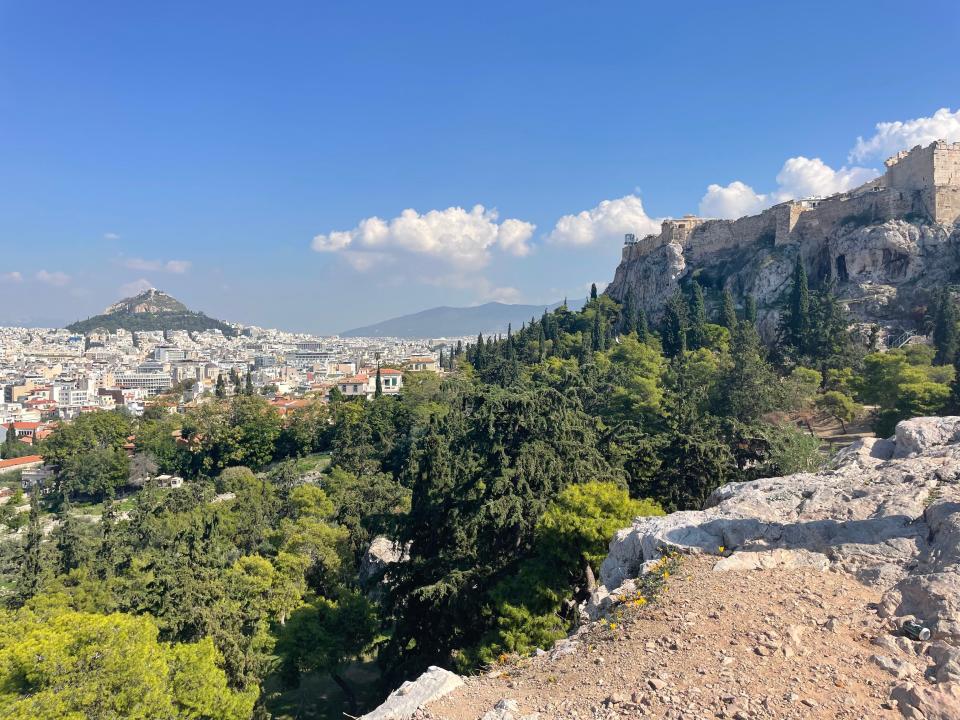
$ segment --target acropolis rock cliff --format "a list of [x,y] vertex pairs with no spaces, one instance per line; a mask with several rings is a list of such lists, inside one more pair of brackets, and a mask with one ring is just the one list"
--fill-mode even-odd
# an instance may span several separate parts
[[824,198],[811,198],[780,203],[757,215],[731,220],[714,220],[691,216],[663,221],[661,233],[637,240],[629,234],[615,276],[606,293],[622,303],[631,292],[648,314],[656,318],[677,286],[694,275],[715,303],[723,287],[729,288],[740,304],[750,294],[757,300],[761,330],[769,337],[776,325],[779,303],[788,285],[795,258],[800,255],[813,284],[833,279],[837,293],[858,321],[879,325],[892,335],[915,329],[931,289],[956,281],[960,266],[960,143],[937,142],[925,147],[918,146],[886,160],[886,174],[851,191]]

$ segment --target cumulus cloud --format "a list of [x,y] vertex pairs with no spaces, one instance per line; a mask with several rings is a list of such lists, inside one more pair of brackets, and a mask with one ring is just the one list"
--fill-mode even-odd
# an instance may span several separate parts
[[878,170],[862,167],[842,167],[836,171],[819,158],[809,158],[798,156],[787,159],[776,177],[777,187],[773,192],[759,193],[750,186],[738,180],[727,185],[711,184],[700,202],[699,209],[700,216],[722,218],[735,218],[757,213],[774,204],[794,199],[829,195],[850,190],[878,176]]
[[701,200],[699,206],[699,214],[704,217],[725,218],[736,218],[756,213],[773,203],[769,199],[768,194],[759,194],[750,186],[740,181],[735,181],[725,186],[714,184],[709,185],[706,193]]
[[478,204],[468,211],[459,207],[431,211],[421,214],[412,209],[404,210],[399,216],[388,221],[377,217],[362,219],[353,230],[331,232],[314,236],[311,246],[316,252],[339,253],[357,270],[366,270],[397,252],[430,257],[455,267],[476,269],[486,266],[494,249],[518,256],[526,256],[531,250],[529,243],[536,225],[516,219],[507,219],[498,223],[498,212]]
[[575,214],[562,216],[548,236],[550,242],[575,246],[588,246],[604,242],[621,242],[625,233],[634,233],[639,237],[659,231],[660,221],[649,217],[644,210],[640,197],[632,194],[617,199],[601,201],[595,208]]
[[0,281],[8,282],[13,283],[20,283],[23,279],[22,274],[18,271],[12,271],[6,273],[0,274]]
[[134,296],[154,287],[154,285],[148,280],[144,278],[140,278],[136,280],[122,285],[119,289],[120,296],[124,298]]
[[190,268],[193,263],[183,260],[171,260],[166,262],[159,260],[149,260],[141,258],[129,258],[123,261],[123,265],[129,269],[143,271],[162,271],[177,274],[185,274]]
[[55,271],[51,272],[46,270],[40,270],[35,274],[35,278],[39,281],[46,284],[57,287],[62,287],[69,283],[71,277],[62,271]]
[[936,140],[946,140],[952,142],[960,141],[960,109],[952,112],[947,108],[941,108],[929,117],[922,117],[903,121],[881,122],[875,125],[875,134],[866,139],[859,137],[849,156],[850,162],[861,161],[872,156],[884,159],[903,149],[908,149],[918,145],[926,145]]

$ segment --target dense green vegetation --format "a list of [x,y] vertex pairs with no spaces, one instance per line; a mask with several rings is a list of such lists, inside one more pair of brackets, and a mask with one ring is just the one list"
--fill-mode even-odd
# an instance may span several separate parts
[[[87,717],[92,698],[111,693],[117,717],[264,717],[277,704],[262,687],[295,687],[301,678],[325,675],[341,689],[346,712],[360,712],[348,670],[352,661],[378,659],[386,688],[434,663],[469,671],[510,653],[527,653],[564,635],[575,621],[574,606],[588,595],[611,533],[637,516],[698,507],[722,483],[813,469],[820,463],[819,440],[792,424],[776,425],[770,418],[817,407],[846,424],[857,415],[860,403],[875,405],[881,431],[906,415],[941,411],[952,405],[957,316],[938,299],[932,322],[942,324],[937,347],[913,346],[884,353],[860,351],[849,336],[844,311],[828,287],[811,290],[798,264],[775,347],[760,342],[754,303],[693,285],[672,297],[656,329],[631,297],[621,306],[596,292],[579,313],[561,307],[500,338],[482,338],[444,358],[453,375],[408,374],[400,397],[310,404],[282,418],[238,377],[207,403],[180,416],[152,411],[137,421],[114,412],[84,415],[54,432],[41,449],[57,472],[49,494],[32,496],[30,513],[7,513],[0,521],[27,525],[13,557],[0,553],[0,572],[9,607],[0,618],[0,707],[11,717]],[[121,502],[115,496],[134,477],[173,472],[189,480],[181,489],[146,487]],[[378,535],[391,538],[407,558],[397,564],[361,568],[366,550]],[[76,511],[102,502],[99,523]],[[134,459],[123,448],[135,436]],[[42,658],[27,649],[43,644]]]

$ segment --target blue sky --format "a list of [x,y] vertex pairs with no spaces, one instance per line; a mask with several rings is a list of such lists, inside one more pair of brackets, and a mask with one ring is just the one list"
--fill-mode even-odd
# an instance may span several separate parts
[[795,194],[840,189],[869,176],[897,143],[960,132],[960,5],[954,2],[673,3],[668,9],[638,2],[563,3],[227,2],[0,2],[0,323],[68,321],[98,312],[130,288],[149,283],[218,318],[325,333],[440,304],[465,305],[492,299],[545,303],[612,279],[624,229],[646,232],[660,218],[703,210],[719,215],[750,211]]

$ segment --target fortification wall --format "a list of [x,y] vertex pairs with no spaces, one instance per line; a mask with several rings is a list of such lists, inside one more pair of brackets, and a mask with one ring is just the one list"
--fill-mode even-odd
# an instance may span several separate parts
[[890,188],[919,190],[934,186],[934,152],[936,144],[925,147],[918,146],[909,151],[902,151],[886,161],[887,167],[884,185]]
[[935,221],[950,224],[956,223],[960,217],[960,143],[949,143],[941,142],[936,144],[933,159],[934,192],[933,203]]
[[683,245],[685,254],[689,262],[697,263],[709,256],[726,250],[730,250],[752,245],[766,238],[773,244],[776,231],[776,213],[768,209],[759,215],[747,216],[733,221],[727,220],[710,220],[702,223],[692,232]]

